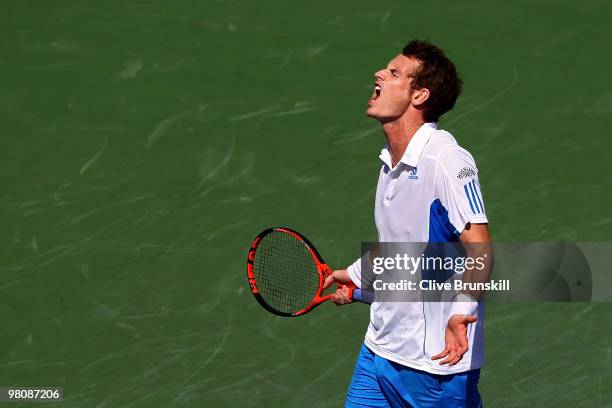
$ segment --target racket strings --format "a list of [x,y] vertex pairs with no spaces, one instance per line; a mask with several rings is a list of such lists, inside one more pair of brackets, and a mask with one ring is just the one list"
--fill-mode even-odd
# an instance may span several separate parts
[[319,288],[319,277],[317,267],[306,245],[290,234],[280,231],[273,231],[261,240],[255,253],[254,262],[254,271],[259,291],[265,302],[275,309],[284,313],[291,313],[301,310],[310,304]]

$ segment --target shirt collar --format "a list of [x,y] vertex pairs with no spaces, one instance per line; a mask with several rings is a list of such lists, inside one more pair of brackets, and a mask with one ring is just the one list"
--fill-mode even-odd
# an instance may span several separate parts
[[[412,167],[416,167],[424,149],[431,135],[437,128],[437,124],[434,122],[427,122],[422,125],[415,133],[412,137],[402,157],[399,162],[406,164]],[[391,153],[387,144],[381,151],[380,158],[388,167],[390,169],[392,169],[392,164]]]

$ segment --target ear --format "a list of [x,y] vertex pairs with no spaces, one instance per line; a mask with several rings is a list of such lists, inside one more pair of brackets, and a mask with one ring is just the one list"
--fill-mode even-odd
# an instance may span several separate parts
[[423,88],[413,91],[412,96],[412,105],[415,106],[419,106],[423,105],[430,95],[430,91],[426,88]]

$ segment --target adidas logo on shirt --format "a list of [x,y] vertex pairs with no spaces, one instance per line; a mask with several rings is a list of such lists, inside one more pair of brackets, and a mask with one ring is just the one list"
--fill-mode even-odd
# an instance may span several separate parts
[[457,178],[461,179],[470,177],[474,177],[476,174],[475,170],[470,167],[465,167],[461,169],[457,175]]

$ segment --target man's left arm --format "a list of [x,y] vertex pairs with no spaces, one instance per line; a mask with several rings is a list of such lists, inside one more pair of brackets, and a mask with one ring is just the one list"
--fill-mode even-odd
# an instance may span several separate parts
[[[471,154],[458,146],[450,146],[440,154],[436,175],[434,182],[437,195],[443,207],[447,209],[449,222],[452,232],[462,245],[466,256],[465,270],[461,278],[464,283],[473,282],[483,282],[489,279],[493,260],[490,245],[490,238],[484,200],[480,187],[478,170]],[[441,360],[440,364],[454,365],[459,362],[468,349],[467,326],[477,321],[478,303],[482,295],[480,291],[465,290],[457,293],[450,307],[449,319],[445,331],[445,350],[432,358]],[[466,264],[469,258],[473,260],[480,258],[485,268],[477,269],[474,264]]]

